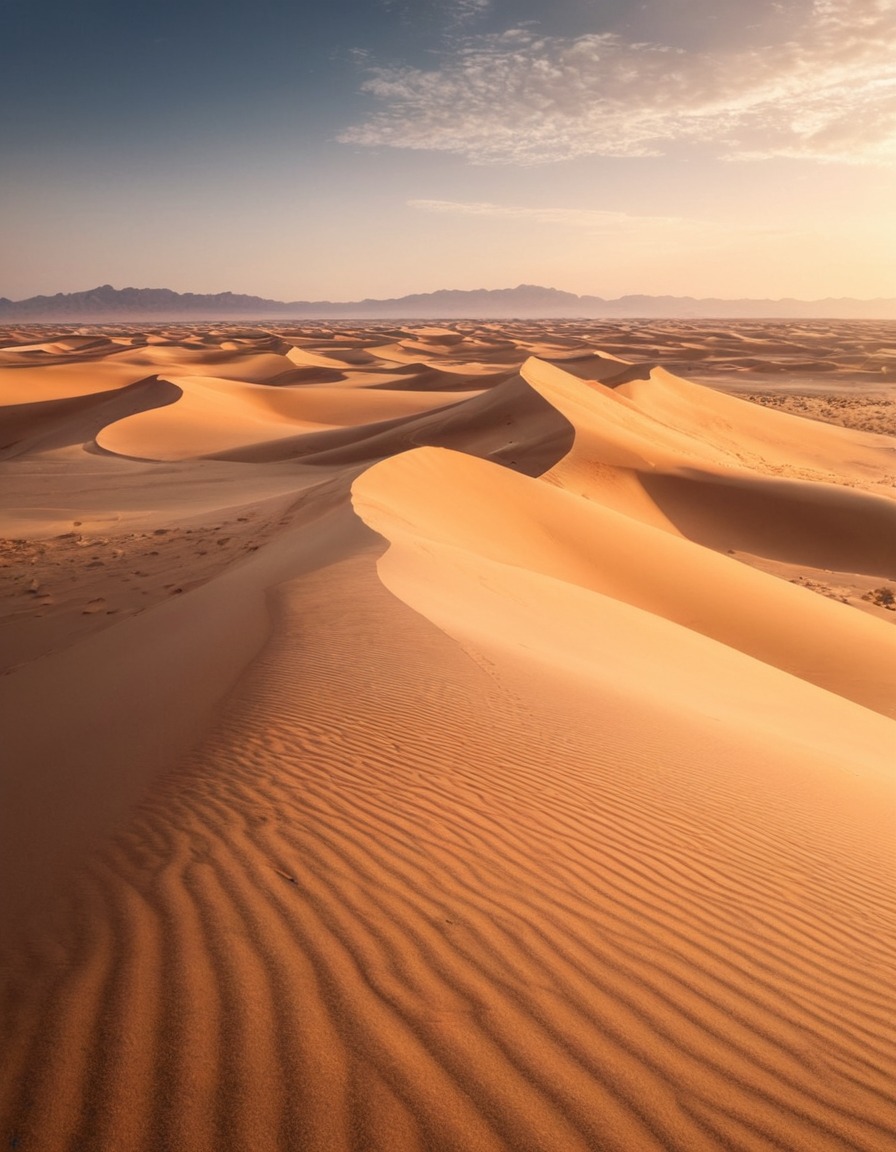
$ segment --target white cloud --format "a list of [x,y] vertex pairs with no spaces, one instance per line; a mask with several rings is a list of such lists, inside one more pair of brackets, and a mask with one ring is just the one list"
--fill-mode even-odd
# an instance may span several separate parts
[[363,88],[382,105],[379,112],[339,137],[345,143],[456,153],[476,163],[535,164],[589,155],[630,157],[661,154],[675,143],[706,143],[727,158],[752,159],[785,156],[851,163],[894,163],[896,155],[896,0],[814,0],[801,37],[746,51],[691,53],[657,43],[632,42],[607,34],[567,38],[539,36],[526,27],[467,39],[434,71],[409,67],[371,70]]

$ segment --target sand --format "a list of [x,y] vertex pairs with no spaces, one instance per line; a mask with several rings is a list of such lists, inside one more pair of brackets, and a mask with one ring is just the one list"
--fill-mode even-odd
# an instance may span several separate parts
[[0,718],[5,754],[0,786],[1,1145],[65,1152],[304,1150],[864,1150],[881,1152],[895,1143],[896,756],[896,331],[886,323],[473,323],[5,329],[0,335]]

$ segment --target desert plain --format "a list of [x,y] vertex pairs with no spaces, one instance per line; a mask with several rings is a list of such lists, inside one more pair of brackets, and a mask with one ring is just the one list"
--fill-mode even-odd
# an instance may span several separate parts
[[361,1152],[650,1152],[730,1149],[882,1152],[896,1142],[894,778],[896,727],[896,324],[874,322],[520,322],[20,327],[0,333],[0,608],[1,1148],[50,1152]]

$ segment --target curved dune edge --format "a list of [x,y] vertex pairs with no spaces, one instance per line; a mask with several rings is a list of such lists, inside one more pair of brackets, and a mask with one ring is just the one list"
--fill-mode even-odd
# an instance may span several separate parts
[[0,458],[10,458],[37,452],[58,451],[92,442],[105,428],[122,419],[137,413],[175,403],[182,392],[174,385],[155,376],[116,388],[86,395],[17,405],[9,404],[0,406],[0,446]]
[[819,423],[750,403],[675,376],[661,368],[650,368],[647,378],[614,387],[579,380],[559,367],[530,357],[521,368],[523,378],[577,427],[574,451],[554,469],[557,480],[573,476],[591,463],[651,471],[694,469],[720,469],[741,474],[755,473],[879,488],[882,475],[892,474],[896,463],[892,438]]
[[[680,626],[680,643],[691,643],[687,632],[695,632],[888,716],[896,714],[896,635],[885,624],[691,543],[543,483],[459,453],[429,447],[376,464],[353,482],[352,497],[355,510],[368,524],[400,549],[407,567],[416,571],[421,557],[439,553],[449,571],[499,565],[586,589]],[[401,564],[396,554],[386,562],[393,584]],[[457,615],[462,620],[471,608],[465,597],[457,597]],[[605,610],[595,601],[584,617],[604,618]],[[421,584],[438,588],[438,564]],[[669,666],[669,690],[674,692],[676,676]],[[756,699],[744,711],[763,710]],[[742,673],[730,672],[732,683]],[[699,684],[688,689],[699,695]]]
[[181,398],[168,409],[153,409],[135,414],[105,426],[95,438],[98,445],[108,451],[127,456],[164,461],[184,460],[219,454],[243,447],[273,444],[304,434],[340,427],[357,427],[413,416],[456,403],[479,392],[465,394],[375,390],[348,390],[323,386],[279,388],[212,377],[189,377],[174,375],[165,378],[181,390]]
[[876,581],[892,581],[896,572],[896,443],[893,438],[822,424],[757,406],[652,368],[641,378],[613,388],[581,381],[556,366],[530,358],[521,371],[532,388],[570,421],[576,432],[570,451],[542,475],[545,482],[647,524],[764,568],[779,566],[776,573],[827,590],[829,596],[862,607],[862,596]]

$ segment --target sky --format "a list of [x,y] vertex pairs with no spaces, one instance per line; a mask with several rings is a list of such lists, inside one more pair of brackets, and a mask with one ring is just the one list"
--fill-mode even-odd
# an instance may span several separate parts
[[110,284],[201,292],[237,291],[286,300],[357,300],[432,291],[536,284],[611,298],[630,293],[736,297],[896,296],[896,0],[328,0],[312,3],[274,0],[0,0],[0,295],[15,299]]

